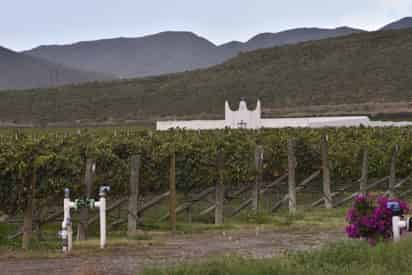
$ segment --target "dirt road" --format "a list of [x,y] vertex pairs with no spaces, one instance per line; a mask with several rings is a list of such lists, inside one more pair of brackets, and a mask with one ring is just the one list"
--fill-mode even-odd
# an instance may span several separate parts
[[16,260],[0,260],[0,274],[9,275],[48,275],[55,274],[74,275],[81,274],[81,270],[92,268],[103,274],[129,275],[136,274],[145,267],[164,265],[201,260],[208,256],[231,255],[233,254],[257,258],[265,258],[281,254],[288,251],[293,251],[313,249],[325,244],[337,241],[344,237],[342,231],[330,230],[322,232],[298,231],[293,232],[268,230],[259,231],[253,230],[244,230],[240,231],[220,232],[173,236],[166,238],[163,243],[150,246],[129,248],[118,248],[110,250],[110,255],[96,256],[80,256],[54,259]]

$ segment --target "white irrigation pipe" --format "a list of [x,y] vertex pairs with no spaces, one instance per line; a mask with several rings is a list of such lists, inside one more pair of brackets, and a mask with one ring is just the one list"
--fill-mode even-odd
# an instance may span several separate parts
[[72,201],[70,201],[70,194],[69,189],[65,189],[64,208],[64,216],[62,224],[62,230],[60,234],[63,240],[63,247],[62,249],[64,253],[70,252],[72,249],[72,245],[73,241],[72,236],[73,235],[71,218],[70,211],[71,208],[76,208],[76,203]]
[[411,217],[409,217],[405,219],[401,219],[401,217],[399,216],[394,216],[392,219],[392,226],[393,236],[394,242],[399,242],[400,240],[400,235],[401,229],[405,229],[408,231],[410,231],[411,230],[410,225],[411,221]]
[[[65,253],[70,252],[72,249],[73,240],[72,235],[73,235],[71,217],[70,212],[71,208],[78,209],[79,200],[73,201],[70,200],[70,194],[69,189],[65,189],[64,208],[64,215],[62,225],[62,229],[59,233],[63,241],[63,245],[62,250]],[[98,201],[90,200],[88,207],[93,208],[99,208],[100,228],[100,246],[102,249],[105,248],[106,242],[106,193],[111,190],[108,186],[101,187],[99,192],[100,200]]]
[[99,208],[100,224],[100,248],[104,248],[106,244],[106,192],[110,190],[108,187],[101,187],[99,192],[100,200],[93,203],[95,204],[90,207],[95,207]]

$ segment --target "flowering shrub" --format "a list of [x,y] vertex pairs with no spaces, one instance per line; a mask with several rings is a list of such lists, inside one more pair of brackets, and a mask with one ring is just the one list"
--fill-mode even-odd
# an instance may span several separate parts
[[349,224],[346,228],[347,235],[351,238],[359,238],[366,239],[371,245],[375,245],[379,241],[390,239],[392,236],[392,220],[393,214],[391,209],[386,207],[388,202],[398,202],[404,215],[410,211],[407,203],[398,199],[389,199],[385,197],[378,197],[376,200],[372,197],[368,195],[358,195],[355,199],[352,207],[348,210],[346,218]]

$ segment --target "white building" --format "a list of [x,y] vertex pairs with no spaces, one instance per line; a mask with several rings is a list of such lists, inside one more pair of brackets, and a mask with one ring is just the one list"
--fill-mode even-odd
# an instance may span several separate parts
[[289,127],[298,128],[312,128],[335,127],[360,127],[358,126],[373,127],[398,126],[398,127],[412,125],[412,122],[388,122],[372,121],[366,116],[316,117],[290,118],[277,118],[271,119],[261,118],[261,104],[258,99],[255,110],[249,110],[245,101],[241,99],[238,110],[232,110],[229,105],[228,101],[225,102],[225,120],[202,120],[174,121],[157,121],[156,125],[156,129],[161,131],[176,128],[195,130],[206,130],[232,128],[258,129],[261,128],[285,128]]

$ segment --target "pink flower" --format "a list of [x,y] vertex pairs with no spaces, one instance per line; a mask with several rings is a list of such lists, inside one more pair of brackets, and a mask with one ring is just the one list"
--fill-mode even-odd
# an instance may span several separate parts
[[403,211],[403,213],[407,213],[409,211],[409,207],[407,203],[398,199],[389,199],[386,197],[379,197],[374,201],[369,195],[358,195],[355,199],[352,207],[347,212],[346,217],[348,224],[345,229],[347,235],[351,238],[365,238],[371,245],[375,245],[380,240],[386,240],[392,238],[392,220],[393,214],[391,209],[387,207],[388,202],[398,202],[400,207]]
[[351,224],[346,227],[346,231],[347,235],[351,238],[359,238],[360,236],[358,229],[354,224]]
[[366,195],[360,194],[356,196],[355,199],[355,203],[358,203],[366,201],[367,197]]

